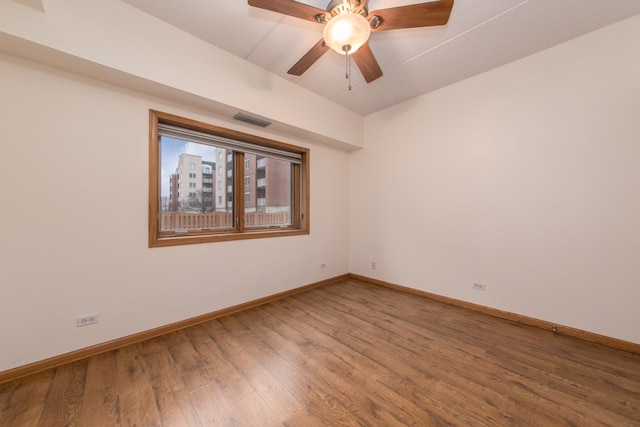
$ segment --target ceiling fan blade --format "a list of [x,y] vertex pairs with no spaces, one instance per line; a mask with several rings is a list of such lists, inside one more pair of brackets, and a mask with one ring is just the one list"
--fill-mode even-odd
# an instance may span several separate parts
[[317,17],[319,14],[328,18],[326,11],[301,3],[291,0],[248,0],[248,4],[255,7],[280,13],[314,22],[319,22]]
[[375,16],[379,17],[380,23],[377,28],[372,28],[372,31],[382,31],[409,28],[433,26],[443,25],[447,23],[453,6],[454,0],[440,0],[430,2],[385,9],[374,11],[369,14],[368,19],[371,20]]
[[367,83],[369,83],[384,75],[368,43],[365,43],[352,55],[354,60],[365,79]]
[[325,44],[323,39],[322,39],[317,43],[286,73],[290,74],[300,76],[318,60],[323,54],[327,52],[330,48]]

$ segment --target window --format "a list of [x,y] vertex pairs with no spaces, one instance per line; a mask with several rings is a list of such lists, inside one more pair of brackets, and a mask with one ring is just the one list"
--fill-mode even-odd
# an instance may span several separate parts
[[[149,247],[155,247],[232,240],[309,234],[309,176],[308,171],[309,151],[304,148],[151,110],[150,115],[150,139]],[[190,193],[171,190],[171,176],[185,172],[179,165],[179,158],[189,159],[189,170],[202,169],[202,164],[213,164],[214,160],[225,157],[230,161],[224,165],[228,175],[226,183],[218,179],[217,201],[212,197],[210,185],[201,189],[194,183],[189,183]],[[241,191],[244,187],[250,185],[253,174],[262,186],[255,193]],[[244,166],[247,175],[232,172]],[[222,176],[224,170],[219,165],[218,176]]]

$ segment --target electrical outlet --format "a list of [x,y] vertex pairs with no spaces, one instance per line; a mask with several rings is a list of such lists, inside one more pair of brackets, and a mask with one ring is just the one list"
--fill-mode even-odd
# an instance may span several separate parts
[[375,261],[371,261],[371,270],[376,270],[377,268],[377,263]]
[[483,291],[487,290],[486,289],[486,285],[478,283],[474,283],[473,285],[473,289]]
[[320,266],[321,269],[325,269],[327,265],[325,264],[327,263],[321,263]]
[[93,315],[81,316],[77,317],[77,327],[86,326],[92,324],[98,323],[99,319],[99,314],[91,314]]

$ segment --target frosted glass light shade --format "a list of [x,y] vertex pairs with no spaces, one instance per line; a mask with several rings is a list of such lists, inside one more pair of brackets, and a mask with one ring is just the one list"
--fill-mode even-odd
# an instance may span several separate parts
[[326,25],[323,32],[323,37],[326,44],[335,51],[341,54],[347,54],[343,46],[350,46],[347,53],[351,54],[367,42],[371,32],[369,22],[361,15],[354,13],[348,12],[333,17]]

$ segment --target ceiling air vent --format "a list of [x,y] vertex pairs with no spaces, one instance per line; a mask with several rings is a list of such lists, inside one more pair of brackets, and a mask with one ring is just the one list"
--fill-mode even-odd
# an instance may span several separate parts
[[272,124],[272,122],[265,119],[260,118],[249,115],[245,113],[239,112],[232,117],[235,119],[241,121],[258,126],[262,127],[266,127]]

